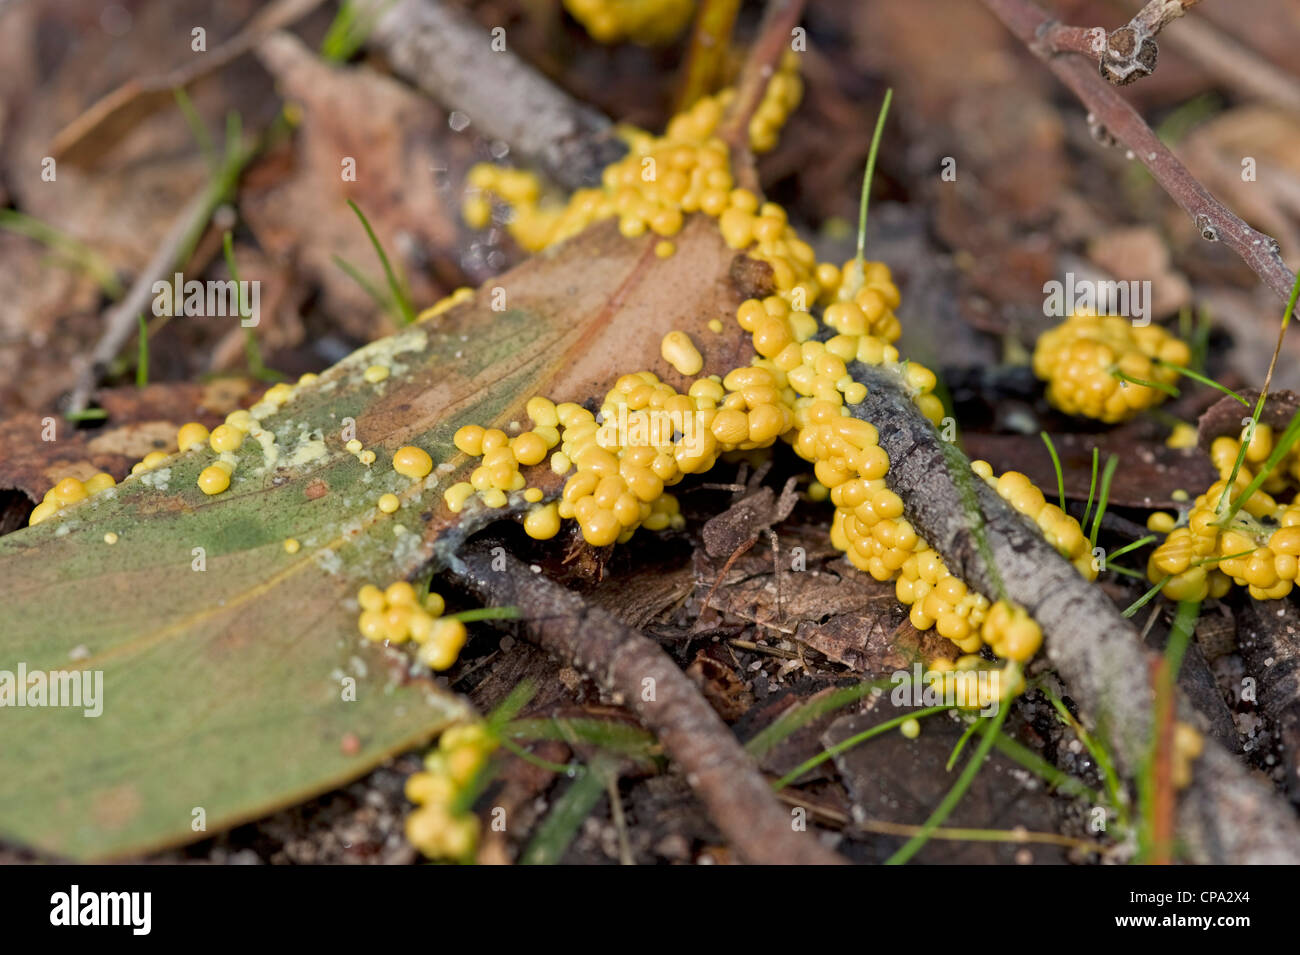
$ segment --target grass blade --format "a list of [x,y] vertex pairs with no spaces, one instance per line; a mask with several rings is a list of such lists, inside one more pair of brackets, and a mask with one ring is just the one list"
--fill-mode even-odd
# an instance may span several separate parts
[[982,766],[984,760],[998,736],[1010,709],[1009,700],[1004,699],[998,709],[998,713],[988,721],[977,747],[958,779],[939,805],[922,826],[920,831],[886,861],[886,865],[901,865],[910,860],[928,841],[931,833],[945,821],[962,798]]
[[149,358],[148,325],[142,312],[138,317],[138,354],[136,372],[136,387],[141,390],[148,385],[149,375]]
[[608,780],[614,769],[614,760],[598,756],[554,803],[550,812],[537,829],[519,861],[523,865],[552,865],[558,863],[571,843],[581,825],[605,793]]
[[1114,455],[1109,455],[1102,477],[1098,501],[1097,511],[1093,518],[1092,528],[1089,538],[1091,548],[1096,548],[1101,522],[1106,509],[1110,485],[1118,463],[1118,457]]
[[1058,486],[1059,505],[1062,511],[1066,509],[1064,489],[1063,471],[1058,454],[1050,437],[1046,431],[1040,431],[1040,436],[1046,445],[1052,460]]
[[860,204],[860,213],[856,252],[851,275],[845,276],[845,280],[852,297],[861,286],[864,279],[864,265],[865,235],[868,213],[870,190],[874,175],[874,170],[885,123],[892,100],[892,87],[886,90],[875,128],[864,173]]
[[1099,469],[1099,450],[1095,446],[1092,451],[1092,465],[1089,492],[1081,527],[1087,526],[1089,516],[1091,512],[1096,488]]
[[923,709],[885,721],[828,748],[821,753],[807,760],[771,784],[773,788],[777,792],[789,785],[805,773],[829,759],[874,737],[895,728],[910,719],[917,719],[953,708],[941,705]]
[[393,301],[399,313],[401,324],[411,324],[415,319],[415,313],[403,286],[399,282],[384,249],[378,240],[367,218],[354,201],[350,199],[346,202],[359,219],[383,267]]

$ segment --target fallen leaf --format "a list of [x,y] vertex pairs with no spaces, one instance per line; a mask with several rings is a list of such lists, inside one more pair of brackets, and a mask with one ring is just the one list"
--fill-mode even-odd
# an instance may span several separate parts
[[[361,349],[327,371],[264,422],[286,454],[307,435],[324,441],[324,452],[295,466],[269,466],[257,441],[244,442],[230,491],[207,499],[194,483],[212,452],[190,451],[40,524],[0,538],[1,599],[0,668],[103,673],[103,715],[90,720],[78,710],[27,708],[8,710],[0,768],[0,834],[74,859],[117,857],[200,838],[192,812],[203,808],[209,833],[265,814],[356,777],[391,755],[410,748],[470,710],[424,677],[411,675],[406,655],[363,643],[356,631],[354,594],[362,582],[386,583],[450,561],[462,536],[527,506],[496,510],[475,503],[454,515],[442,500],[443,491],[477,464],[453,448],[452,435],[462,425],[526,422],[525,401],[538,392],[559,401],[584,400],[607,391],[620,374],[647,368],[683,390],[688,382],[659,357],[659,341],[671,329],[690,333],[705,355],[705,374],[721,372],[750,356],[744,333],[709,333],[708,317],[733,311],[741,301],[727,278],[734,257],[711,222],[693,216],[677,238],[678,254],[658,259],[653,236],[626,241],[609,221],[495,279],[510,303],[507,312],[493,312],[490,288],[438,318]],[[419,443],[441,464],[427,480],[413,484],[390,469],[394,450]],[[95,805],[127,783],[138,787],[139,807],[113,827],[96,824]],[[342,446],[347,418],[379,460],[369,469]],[[532,484],[554,494],[563,480],[542,465],[526,474]],[[379,386],[364,381],[362,370],[382,359],[394,373]],[[390,518],[373,503],[389,491],[403,496],[403,508]],[[339,740],[351,732],[361,744],[356,753],[343,753]],[[329,492],[311,502],[303,490],[318,483]],[[292,556],[281,545],[290,536],[302,543]],[[354,679],[356,702],[344,698]]]

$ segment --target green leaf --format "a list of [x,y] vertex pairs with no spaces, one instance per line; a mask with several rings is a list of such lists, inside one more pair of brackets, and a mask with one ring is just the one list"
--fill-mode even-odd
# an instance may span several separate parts
[[[677,236],[678,254],[657,259],[652,236],[627,241],[608,222],[492,281],[506,293],[507,311],[492,312],[488,294],[357,351],[307,385],[262,425],[276,436],[277,461],[268,461],[257,439],[243,442],[229,491],[207,498],[196,486],[197,475],[215,459],[208,448],[187,452],[38,524],[0,538],[0,671],[72,670],[103,674],[103,713],[94,719],[68,708],[0,708],[0,836],[75,859],[117,858],[196,840],[337,787],[471,714],[468,705],[437,688],[405,651],[366,644],[357,633],[355,594],[362,582],[385,584],[450,564],[460,539],[492,521],[524,513],[523,499],[499,511],[475,504],[454,515],[443,502],[443,491],[478,465],[455,449],[451,438],[461,425],[528,426],[524,404],[536,393],[561,401],[604,395],[620,374],[648,368],[683,391],[689,383],[659,358],[659,343],[668,330],[686,330],[706,354],[705,374],[724,372],[751,354],[743,332],[710,333],[708,318],[734,312],[742,297],[727,281],[733,257],[711,224],[695,219]],[[391,469],[392,452],[409,443],[426,449],[440,468],[414,484]],[[544,464],[526,471],[529,484],[554,497],[564,481]],[[343,447],[349,417],[359,440],[378,457],[369,468]],[[375,502],[386,491],[403,498],[397,514],[382,514]],[[362,372],[376,362],[392,372],[379,386],[365,382]],[[356,702],[344,701],[344,679],[356,680]],[[282,546],[289,537],[302,545],[292,556]],[[206,830],[193,829],[197,809],[205,816]]]

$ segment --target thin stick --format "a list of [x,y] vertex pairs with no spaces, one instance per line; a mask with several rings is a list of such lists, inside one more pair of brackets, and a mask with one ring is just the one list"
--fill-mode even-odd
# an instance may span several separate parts
[[1209,193],[1160,140],[1131,105],[1118,92],[1077,57],[1058,57],[1040,41],[1051,22],[1044,12],[1025,0],[983,0],[986,6],[1065,83],[1094,116],[1145,165],[1159,184],[1193,219],[1204,239],[1225,242],[1279,298],[1285,301],[1296,278],[1280,258],[1277,240],[1250,227]]
[[680,668],[653,642],[544,576],[530,573],[526,564],[508,555],[503,570],[491,551],[499,542],[488,540],[467,545],[459,551],[457,576],[488,603],[520,607],[527,633],[536,643],[592,678],[614,701],[630,708],[662,742],[708,810],[713,821],[746,860],[759,864],[808,864],[844,862],[842,858],[822,845],[815,833],[794,831],[788,813],[779,805],[748,754]]
[[1200,0],[1149,0],[1128,23],[1108,34],[1102,27],[1090,28],[1052,24],[1044,30],[1040,42],[1054,53],[1078,53],[1098,62],[1100,75],[1113,85],[1126,85],[1154,72],[1158,52],[1155,37],[1167,25],[1181,16]]
[[748,142],[749,123],[761,102],[769,81],[786,49],[790,49],[792,32],[802,16],[805,0],[769,0],[760,28],[759,37],[752,46],[737,86],[735,98],[719,130],[719,135],[732,149],[738,184],[757,190],[757,177]]

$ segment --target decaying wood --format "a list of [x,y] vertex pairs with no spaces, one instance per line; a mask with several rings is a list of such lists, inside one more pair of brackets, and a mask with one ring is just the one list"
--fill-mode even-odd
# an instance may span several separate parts
[[[984,594],[997,594],[996,574],[1010,598],[1025,607],[1043,627],[1045,654],[1092,720],[1110,740],[1118,763],[1130,774],[1141,765],[1151,738],[1153,693],[1149,679],[1151,654],[1143,649],[1136,632],[1099,588],[1085,581],[1047,542],[1040,532],[973,474],[957,475],[949,468],[943,441],[902,390],[896,376],[881,368],[853,363],[849,372],[870,390],[865,402],[852,407],[853,414],[877,426],[880,445],[890,456],[889,486],[904,499],[906,516],[957,576]],[[1178,832],[1193,860],[1204,863],[1300,863],[1300,827],[1289,807],[1213,740],[1207,740],[1204,754],[1197,763],[1192,786],[1181,795]],[[967,476],[983,517],[983,531],[994,566],[984,560],[958,482]],[[1183,705],[1181,718],[1196,722],[1189,707]]]
[[611,122],[596,110],[579,103],[509,51],[509,39],[504,30],[495,37],[463,13],[435,0],[362,0],[358,5],[366,16],[380,15],[368,41],[371,48],[384,52],[396,73],[407,79],[450,110],[461,111],[481,135],[506,142],[560,184],[573,189],[598,185],[603,168],[623,155],[627,147],[615,136]]
[[1277,734],[1286,788],[1293,802],[1300,803],[1300,614],[1292,601],[1261,601],[1247,600],[1236,610],[1238,623],[1238,645],[1244,666],[1243,676],[1253,678],[1256,684],[1256,706],[1272,723]]
[[504,546],[490,540],[471,543],[460,551],[457,571],[467,585],[487,603],[519,606],[528,636],[540,646],[586,674],[618,703],[631,709],[660,740],[708,809],[714,822],[745,860],[758,864],[822,864],[846,861],[822,845],[814,831],[795,831],[790,813],[783,809],[733,733],[706,702],[695,685],[657,644],[543,575],[532,573],[527,565],[509,555]]

